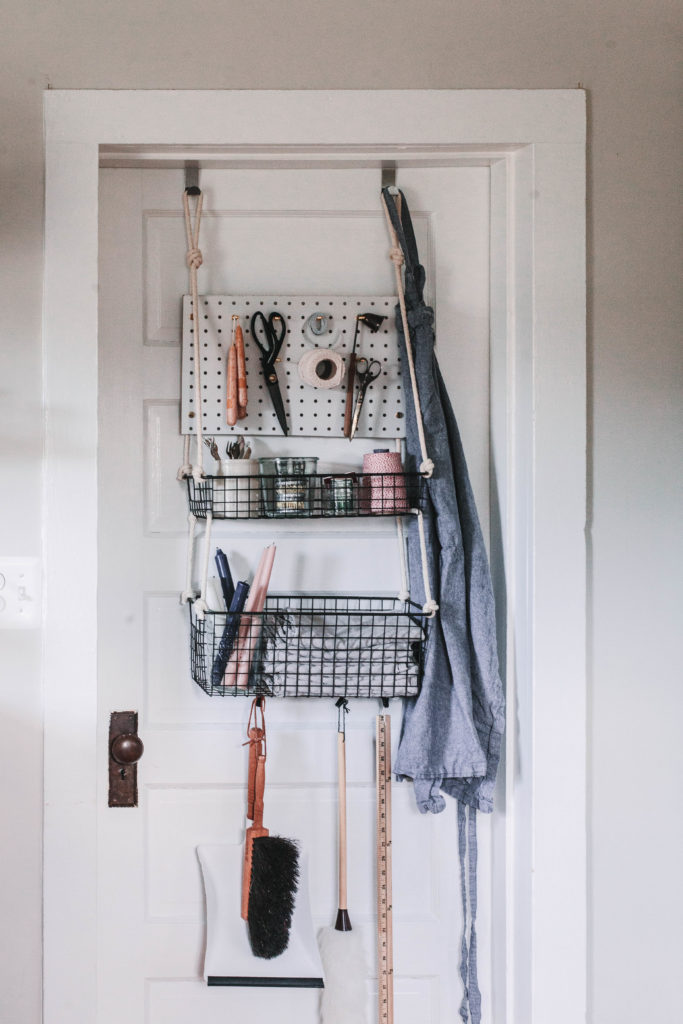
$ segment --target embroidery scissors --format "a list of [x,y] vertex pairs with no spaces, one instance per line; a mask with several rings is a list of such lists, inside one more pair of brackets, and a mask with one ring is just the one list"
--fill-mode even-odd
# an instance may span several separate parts
[[[287,330],[286,321],[280,313],[271,312],[267,318],[259,309],[251,318],[250,327],[253,339],[261,351],[261,364],[264,377],[279,424],[284,434],[288,435],[288,428],[282,396],[274,364],[281,349]],[[263,338],[263,343],[257,335],[257,325],[259,325]]]
[[381,363],[377,360],[368,361],[365,357],[361,357],[356,360],[355,366],[356,372],[356,377],[360,385],[355,407],[349,438],[353,440],[357,427],[360,414],[367,390],[371,383],[379,376],[382,371]]

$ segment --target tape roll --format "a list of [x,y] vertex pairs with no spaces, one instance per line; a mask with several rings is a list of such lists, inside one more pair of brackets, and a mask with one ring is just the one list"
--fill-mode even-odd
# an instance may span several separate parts
[[333,389],[339,387],[344,377],[345,365],[342,356],[330,349],[316,348],[306,353],[298,363],[299,374],[302,381],[312,387],[322,389]]

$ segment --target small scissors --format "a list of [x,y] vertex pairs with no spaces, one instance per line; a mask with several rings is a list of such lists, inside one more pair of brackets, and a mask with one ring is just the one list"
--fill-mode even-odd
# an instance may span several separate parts
[[378,360],[369,361],[364,357],[356,359],[356,377],[360,385],[355,407],[349,438],[352,439],[356,431],[361,410],[365,397],[366,392],[370,384],[379,376],[382,371],[382,366]]
[[[274,365],[283,343],[287,330],[286,320],[279,312],[271,312],[267,318],[259,309],[251,318],[250,327],[253,339],[261,351],[261,364],[264,377],[278,421],[284,434],[288,435],[288,428],[281,391]],[[264,337],[265,345],[260,341],[255,331],[258,323]]]

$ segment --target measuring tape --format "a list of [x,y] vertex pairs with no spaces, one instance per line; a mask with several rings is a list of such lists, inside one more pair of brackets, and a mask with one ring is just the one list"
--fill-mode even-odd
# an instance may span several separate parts
[[394,1024],[392,901],[392,867],[391,748],[390,716],[378,715],[376,719],[376,772],[377,794],[377,905],[378,927],[378,1024]]

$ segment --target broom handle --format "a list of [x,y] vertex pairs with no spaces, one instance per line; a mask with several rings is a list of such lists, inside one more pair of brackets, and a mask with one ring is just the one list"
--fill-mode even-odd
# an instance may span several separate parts
[[254,789],[254,805],[253,828],[258,829],[263,829],[264,801],[265,777],[265,769],[266,757],[262,753],[257,756]]
[[339,848],[338,852],[339,862],[338,867],[339,889],[338,907],[342,910],[347,910],[347,830],[346,803],[346,767],[345,736],[343,732],[338,732],[337,737],[338,769],[338,799],[339,821]]

